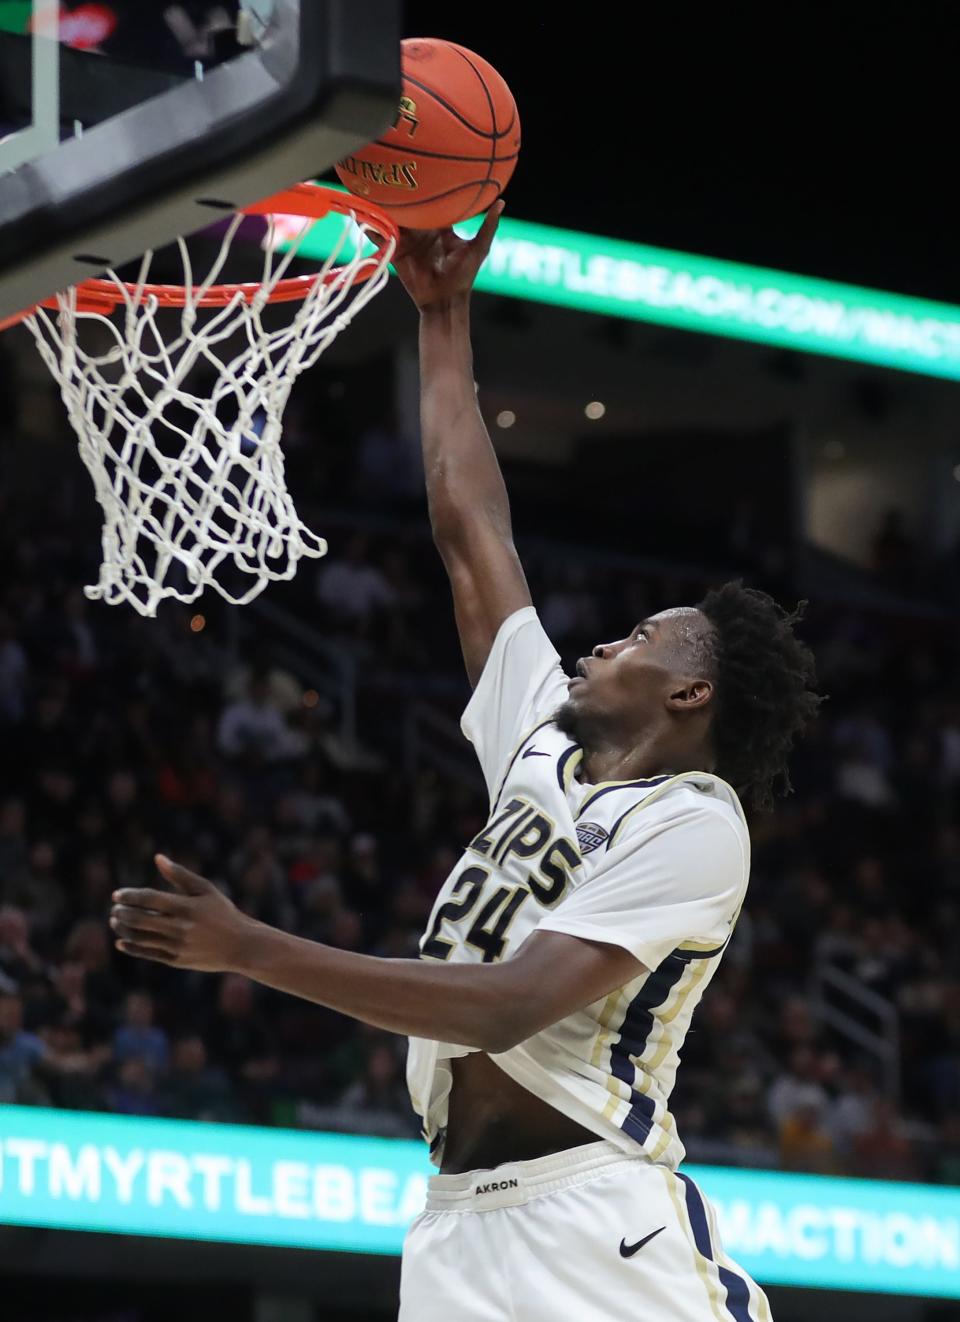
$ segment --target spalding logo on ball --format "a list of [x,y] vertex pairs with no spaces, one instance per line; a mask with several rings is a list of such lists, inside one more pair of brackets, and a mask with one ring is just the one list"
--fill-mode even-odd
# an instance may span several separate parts
[[448,227],[488,209],[512,177],[520,147],[520,126],[515,99],[503,78],[489,63],[467,49],[439,38],[404,39],[401,52],[403,86],[397,117],[391,129],[368,146],[339,162],[335,169],[345,187],[377,204],[405,228],[423,229]]

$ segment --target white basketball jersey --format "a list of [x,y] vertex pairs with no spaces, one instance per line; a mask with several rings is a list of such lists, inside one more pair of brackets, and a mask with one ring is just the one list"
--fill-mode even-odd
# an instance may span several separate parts
[[[749,872],[749,835],[737,794],[713,774],[697,772],[628,782],[580,783],[581,748],[552,724],[552,715],[567,698],[567,678],[533,608],[519,610],[502,624],[461,726],[476,749],[491,796],[491,815],[441,889],[420,944],[420,958],[453,962],[491,962],[510,958],[534,930],[549,930],[625,947],[647,970],[617,990],[491,1059],[511,1078],[599,1136],[674,1169],[685,1154],[667,1105],[690,1017],[719,963],[744,898]],[[410,1039],[406,1081],[435,1165],[441,1165],[452,1073],[448,1061],[477,1049],[415,1037]]]

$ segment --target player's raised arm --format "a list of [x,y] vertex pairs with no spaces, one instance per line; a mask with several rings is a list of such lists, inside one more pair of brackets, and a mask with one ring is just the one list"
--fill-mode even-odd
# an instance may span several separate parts
[[477,404],[470,333],[470,298],[475,276],[489,250],[502,208],[499,202],[492,207],[474,240],[461,240],[452,230],[404,231],[393,265],[420,312],[421,420],[423,454],[429,509],[434,538],[451,582],[458,629],[469,679],[475,686],[501,622],[515,611],[530,604],[529,590],[513,544],[508,497],[499,464]]

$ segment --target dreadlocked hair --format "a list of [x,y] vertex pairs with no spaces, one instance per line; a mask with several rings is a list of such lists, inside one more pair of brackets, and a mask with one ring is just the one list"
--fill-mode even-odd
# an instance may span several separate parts
[[815,691],[816,671],[812,651],[794,635],[794,626],[801,620],[807,603],[801,602],[794,613],[788,613],[767,594],[734,581],[708,593],[697,606],[714,627],[706,642],[713,671],[716,709],[711,728],[719,776],[728,781],[751,807],[767,812],[773,807],[775,794],[788,794],[791,790],[786,758],[797,736],[811,723],[823,698]]

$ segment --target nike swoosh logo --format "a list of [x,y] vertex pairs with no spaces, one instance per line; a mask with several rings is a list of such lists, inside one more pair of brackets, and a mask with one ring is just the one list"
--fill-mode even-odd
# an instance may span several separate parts
[[651,1240],[664,1230],[667,1226],[663,1226],[658,1229],[650,1233],[631,1246],[627,1246],[625,1239],[622,1239],[619,1249],[621,1257],[626,1258],[631,1257],[642,1248]]
[[532,756],[550,756],[550,754],[532,749],[527,749],[522,755],[522,759]]

